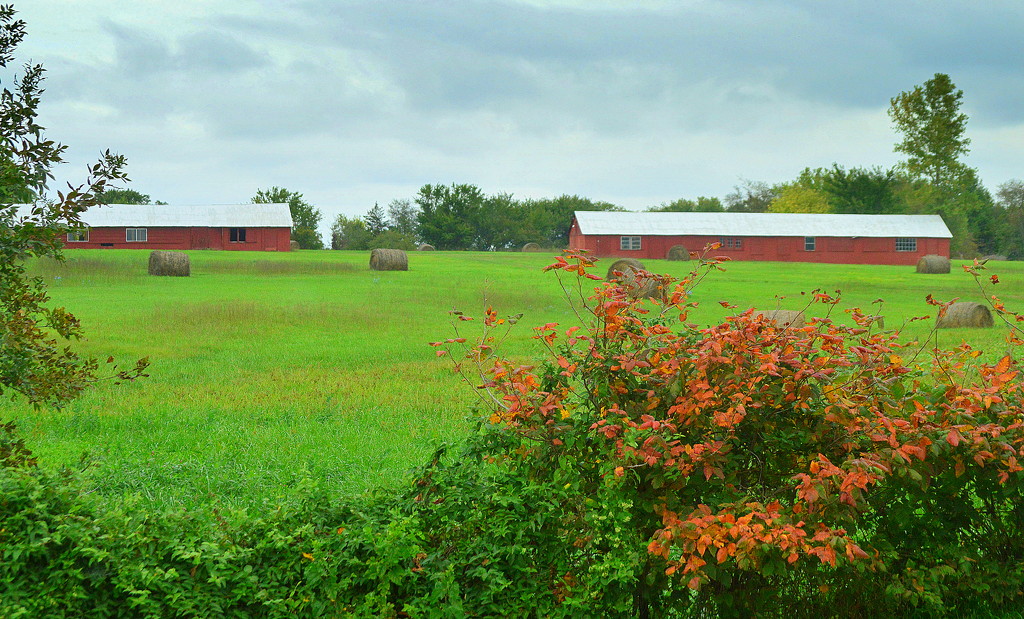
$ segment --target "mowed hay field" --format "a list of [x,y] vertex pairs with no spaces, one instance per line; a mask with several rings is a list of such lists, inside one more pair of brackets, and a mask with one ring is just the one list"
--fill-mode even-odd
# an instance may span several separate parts
[[[18,401],[0,401],[0,419],[13,419],[45,467],[91,465],[86,474],[98,493],[114,498],[129,494],[160,505],[251,507],[313,486],[339,497],[398,485],[433,452],[435,442],[455,440],[469,431],[475,393],[427,343],[452,336],[450,309],[479,317],[490,304],[502,315],[524,313],[504,351],[528,362],[542,359],[531,327],[553,321],[569,326],[577,321],[554,274],[540,272],[554,258],[548,253],[409,252],[409,271],[370,271],[369,252],[304,251],[284,253],[190,251],[192,277],[147,276],[148,251],[70,250],[65,264],[37,261],[30,269],[48,283],[55,304],[64,305],[81,319],[89,339],[75,346],[102,358],[112,355],[126,367],[139,357],[151,358],[150,377],[125,385],[101,383],[62,410],[34,410]],[[735,262],[706,278],[692,295],[701,305],[690,318],[705,325],[719,320],[729,312],[718,301],[762,309],[804,309],[814,289],[843,292],[842,308],[854,306],[883,315],[890,330],[915,316],[934,315],[924,298],[984,300],[974,280],[955,263],[952,274],[920,275],[912,267],[894,267]],[[909,323],[903,338],[926,345],[954,346],[965,340],[985,352],[981,360],[994,360],[1006,353],[1005,328],[944,330],[932,335],[933,320]],[[1024,310],[1024,263],[999,262],[987,265],[1003,282],[994,288],[1011,308]],[[694,262],[644,261],[651,270],[684,277]],[[478,333],[479,322],[458,323],[467,338]],[[822,305],[806,308],[807,316],[821,315]],[[611,261],[602,259],[593,271],[600,275]]]

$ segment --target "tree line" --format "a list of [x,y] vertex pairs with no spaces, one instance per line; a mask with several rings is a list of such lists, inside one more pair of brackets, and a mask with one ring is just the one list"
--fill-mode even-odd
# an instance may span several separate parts
[[625,210],[615,205],[574,195],[564,195],[554,198],[520,200],[507,193],[487,195],[476,185],[454,183],[450,185],[425,184],[413,199],[393,199],[385,209],[377,204],[363,217],[337,216],[331,227],[331,248],[363,250],[381,247],[412,249],[424,242],[439,250],[500,251],[518,249],[528,243],[536,243],[543,247],[562,247],[566,245],[573,212],[579,210]]
[[[712,197],[681,198],[645,209],[649,212],[751,212],[865,214],[939,214],[953,234],[951,254],[966,258],[991,254],[1024,259],[1024,181],[1014,178],[1000,185],[994,195],[982,185],[976,171],[961,161],[970,151],[966,132],[967,116],[961,110],[963,94],[946,74],[938,73],[922,84],[891,98],[888,115],[901,138],[893,149],[906,157],[893,167],[846,167],[835,162],[831,167],[806,168],[794,179],[772,184],[744,179],[723,199]],[[330,226],[330,249],[365,250],[379,247],[411,250],[424,243],[440,250],[506,251],[518,249],[531,242],[546,248],[566,247],[574,210],[625,211],[621,206],[576,195],[537,199],[518,199],[508,193],[486,194],[474,184],[424,184],[413,198],[394,199],[384,207],[377,203],[363,216],[338,215]],[[278,187],[257,191],[251,202],[288,202],[294,223],[292,237],[303,249],[322,249],[325,245],[317,229],[323,214],[299,193]],[[110,203],[149,203],[149,196],[129,189],[109,189],[100,198]]]
[[[938,73],[923,84],[890,99],[889,117],[901,138],[893,149],[906,157],[891,169],[877,166],[847,168],[835,162],[831,167],[806,168],[794,179],[773,184],[743,179],[723,200],[716,197],[682,198],[645,209],[649,212],[756,212],[862,214],[940,214],[953,235],[951,250],[955,257],[1000,255],[1024,259],[1024,181],[1014,178],[1000,185],[994,195],[981,184],[976,171],[961,161],[969,152],[970,139],[966,135],[967,115],[960,110],[963,94],[946,74]],[[457,184],[449,185],[424,185],[414,199],[393,200],[385,210],[376,204],[364,217],[338,216],[331,228],[332,249],[413,248],[418,243],[428,243],[439,249],[508,250],[533,242],[549,247],[566,246],[573,210],[627,210],[616,205],[568,195],[552,199],[518,200],[506,193],[487,196],[475,185]]]

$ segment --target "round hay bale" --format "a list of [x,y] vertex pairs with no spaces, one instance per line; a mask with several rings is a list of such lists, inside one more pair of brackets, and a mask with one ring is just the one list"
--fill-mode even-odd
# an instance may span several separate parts
[[965,327],[976,328],[986,328],[994,326],[994,321],[988,306],[974,302],[957,302],[950,305],[946,310],[945,314],[937,317],[936,328],[961,328]]
[[669,250],[667,254],[666,259],[670,261],[687,261],[691,258],[689,252],[684,245],[674,245]]
[[522,248],[522,252],[539,252],[543,250],[538,243],[530,242],[525,244]]
[[181,252],[156,250],[151,252],[149,259],[148,270],[149,275],[160,276],[173,276],[186,277],[190,276],[190,260],[188,254]]
[[371,270],[380,271],[408,271],[408,257],[404,250],[379,248],[372,250],[370,260],[370,266]]
[[934,274],[948,274],[951,270],[949,258],[933,254],[923,256],[918,262],[916,269],[917,273]]
[[632,298],[657,298],[660,292],[656,281],[652,279],[646,279],[642,283],[637,281],[637,272],[646,270],[643,264],[638,260],[630,258],[618,259],[610,265],[606,278],[608,282],[617,282],[623,285]]
[[418,245],[418,251],[434,251],[435,247],[429,244],[425,243]]
[[295,240],[291,240],[290,243],[290,250],[293,251],[301,249],[299,242]]
[[801,327],[806,324],[806,320],[802,311],[777,309],[779,310],[759,311],[754,312],[754,316],[761,316],[773,323],[778,327],[787,328],[794,326]]
[[645,270],[644,265],[638,260],[631,258],[623,258],[615,261],[609,266],[606,277],[607,281],[619,281],[620,277],[616,275],[616,271],[620,273],[624,276],[632,272],[639,270]]

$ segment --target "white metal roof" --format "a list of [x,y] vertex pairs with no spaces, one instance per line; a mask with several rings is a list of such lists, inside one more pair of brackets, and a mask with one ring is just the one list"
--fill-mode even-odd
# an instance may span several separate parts
[[[114,204],[91,207],[81,218],[89,227],[289,227],[292,223],[289,207],[284,203],[262,204],[245,203],[240,204],[186,205],[134,205]],[[18,216],[26,214],[29,207],[20,206]]]
[[939,215],[872,215],[850,214],[756,213],[705,212],[628,212],[576,211],[575,215],[582,233],[589,235],[625,235],[672,236],[684,235],[733,236],[830,237],[889,237],[952,238],[951,233]]

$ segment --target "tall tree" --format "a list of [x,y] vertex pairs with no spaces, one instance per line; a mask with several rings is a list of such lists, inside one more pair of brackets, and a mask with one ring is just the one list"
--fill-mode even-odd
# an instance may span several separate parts
[[1012,179],[1000,185],[997,191],[997,205],[1005,211],[1006,225],[1004,229],[1002,246],[1005,253],[1013,260],[1024,258],[1024,181],[1017,179]]
[[923,177],[938,187],[946,189],[957,185],[962,181],[969,168],[960,161],[960,157],[968,154],[970,141],[965,135],[968,116],[960,111],[963,92],[957,89],[947,74],[936,73],[933,78],[909,91],[903,92],[891,99],[888,114],[896,128],[902,135],[902,140],[895,145],[895,151],[906,155],[908,159],[902,164],[912,177]]
[[[53,166],[63,163],[64,146],[47,138],[37,120],[44,68],[40,65],[27,64],[13,91],[5,88],[0,93],[0,394],[7,398],[19,393],[34,405],[65,403],[99,378],[100,361],[76,353],[66,342],[81,338],[81,323],[63,307],[52,307],[42,279],[27,277],[25,262],[38,256],[62,260],[62,238],[68,231],[83,226],[81,216],[88,208],[97,204],[97,196],[105,190],[107,182],[125,182],[125,157],[106,152],[98,163],[90,167],[86,182],[58,195],[55,200],[45,200]],[[3,4],[0,8],[0,68],[5,68],[13,61],[15,49],[25,36],[25,22],[16,19],[13,7]],[[142,374],[148,362],[142,360],[130,371],[114,372],[114,378],[129,380]],[[27,211],[18,211],[11,198],[30,204]]]
[[304,200],[302,193],[290,191],[280,187],[274,186],[266,190],[258,189],[251,201],[253,203],[288,203],[293,223],[291,239],[297,241],[302,249],[323,249],[323,242],[317,230],[322,217],[321,212],[312,205]]
[[889,115],[903,139],[895,145],[895,150],[908,156],[901,165],[912,179],[923,179],[934,187],[935,200],[928,211],[940,213],[953,232],[952,252],[965,258],[989,251],[998,245],[1000,218],[991,196],[981,185],[974,170],[959,159],[968,154],[970,141],[965,135],[968,116],[960,111],[963,95],[946,74],[936,73],[933,78],[909,91],[901,93],[891,100]]
[[384,211],[377,202],[372,207],[363,218],[366,227],[371,236],[376,237],[388,229],[387,222]]
[[725,199],[726,210],[732,212],[743,212],[760,213],[767,212],[771,204],[777,197],[776,189],[764,182],[743,179],[740,185],[734,187],[734,191],[728,194]]
[[387,208],[388,224],[389,228],[401,234],[414,237],[416,233],[417,217],[417,208],[407,199],[395,199],[390,202]]
[[527,201],[524,206],[524,211],[537,238],[529,238],[528,240],[556,246],[565,247],[568,242],[568,236],[575,211],[625,211],[622,207],[603,201],[594,201],[588,198],[576,195],[564,194],[554,198],[545,198]]
[[472,248],[481,251],[499,251],[520,247],[534,238],[535,234],[525,216],[524,205],[510,194],[504,193],[485,197],[472,223],[476,232]]
[[835,163],[832,168],[824,172],[822,186],[832,208],[832,212],[844,214],[894,214],[904,212],[904,206],[899,199],[897,191],[903,180],[896,171],[877,167],[867,168],[855,167],[848,170]]
[[439,250],[460,250],[470,248],[474,243],[476,234],[473,223],[483,204],[484,195],[476,185],[454,183],[450,186],[426,184],[421,188],[415,200],[420,209],[417,217],[419,237]]
[[1003,248],[1003,240],[1008,223],[1005,211],[996,204],[991,194],[982,184],[973,169],[968,169],[961,181],[959,189],[955,195],[956,204],[966,217],[970,239],[975,246],[975,251],[964,256],[969,258],[1000,253]]

